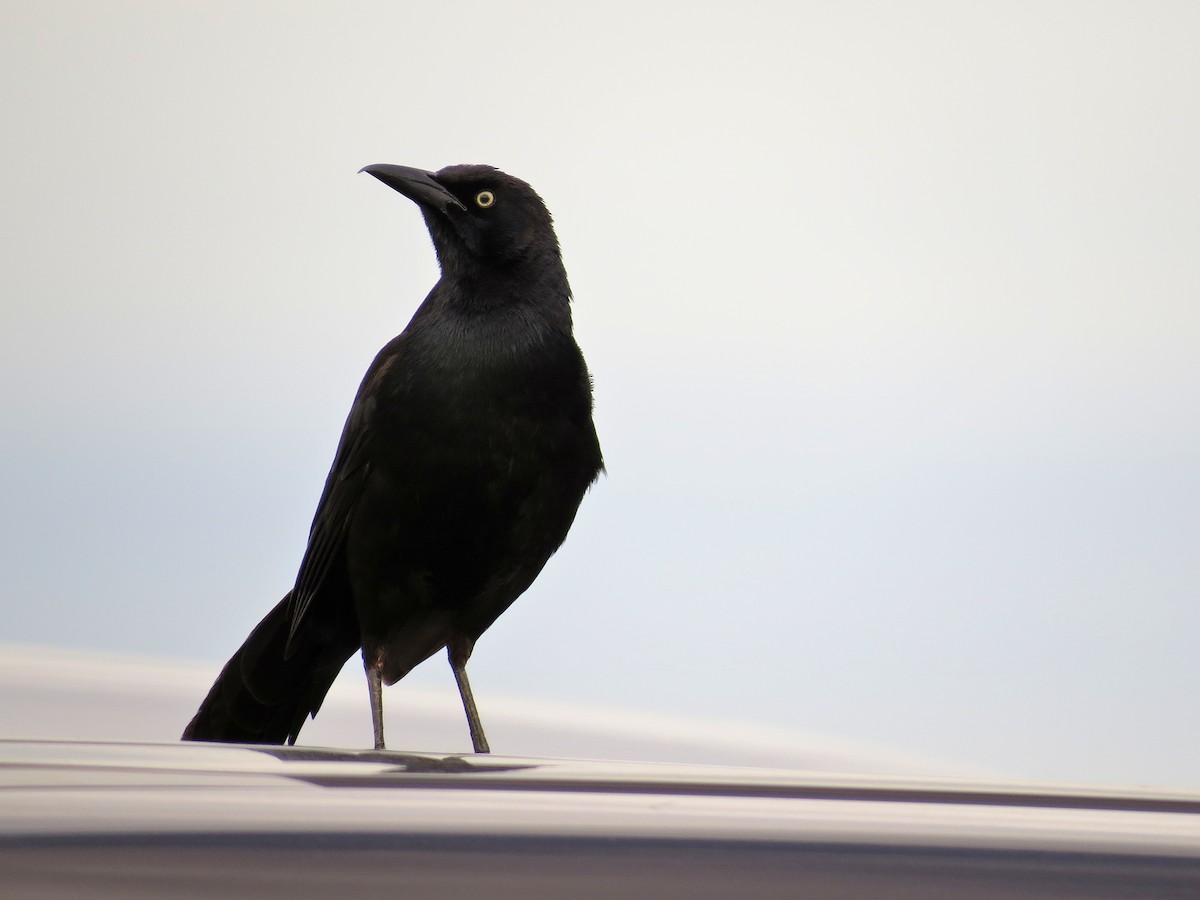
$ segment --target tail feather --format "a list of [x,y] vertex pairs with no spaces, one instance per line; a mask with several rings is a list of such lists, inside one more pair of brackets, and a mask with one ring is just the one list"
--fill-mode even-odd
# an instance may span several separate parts
[[340,613],[329,610],[310,610],[292,640],[289,654],[285,657],[291,621],[289,614],[290,593],[268,613],[224,667],[182,736],[183,740],[274,744],[293,743],[308,716],[315,715],[343,665],[360,647],[359,629],[351,604],[339,605]]

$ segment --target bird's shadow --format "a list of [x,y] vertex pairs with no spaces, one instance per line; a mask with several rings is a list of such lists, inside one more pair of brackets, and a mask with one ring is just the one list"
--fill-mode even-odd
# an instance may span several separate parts
[[392,770],[395,774],[445,774],[498,773],[537,768],[536,764],[492,761],[485,755],[445,755],[385,750],[361,750],[313,747],[256,746],[251,748],[285,762],[350,762],[383,764],[396,767]]

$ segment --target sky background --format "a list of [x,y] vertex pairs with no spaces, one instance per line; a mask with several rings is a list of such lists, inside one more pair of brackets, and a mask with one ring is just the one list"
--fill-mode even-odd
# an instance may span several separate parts
[[[367,164],[491,163],[532,183],[553,210],[575,296],[576,333],[595,376],[597,421],[609,473],[586,498],[570,538],[536,584],[480,641],[470,667],[479,705],[505,698],[712,719],[732,728],[782,727],[1031,777],[1199,785],[1200,549],[1200,6],[1190,2],[638,3],[38,3],[6,1],[0,9],[0,547],[0,640],[66,656],[78,649],[218,667],[292,583],[319,492],[356,386],[375,351],[401,330],[438,275],[417,208],[356,169]],[[408,677],[419,688],[453,683],[439,656]]]

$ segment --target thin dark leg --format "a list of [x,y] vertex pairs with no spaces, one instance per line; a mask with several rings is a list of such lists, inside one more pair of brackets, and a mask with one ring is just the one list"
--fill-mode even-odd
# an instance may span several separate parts
[[379,672],[368,664],[364,664],[370,696],[371,713],[374,735],[374,749],[379,750],[385,749],[383,726],[382,695],[382,683]]
[[485,736],[466,672],[466,663],[473,649],[473,640],[457,639],[448,644],[448,656],[456,680],[467,718],[474,750],[478,754],[491,753]]

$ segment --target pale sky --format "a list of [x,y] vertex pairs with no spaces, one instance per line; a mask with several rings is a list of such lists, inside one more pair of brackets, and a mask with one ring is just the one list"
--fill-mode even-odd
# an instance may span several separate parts
[[[586,498],[572,535],[537,583],[480,641],[470,669],[485,719],[489,695],[706,717],[822,734],[1031,777],[1198,785],[1200,572],[1200,6],[1190,2],[640,3],[63,3],[51,1],[0,7],[0,299],[0,448],[0,641],[220,665],[290,584],[347,409],[370,358],[407,320],[436,278],[436,262],[416,208],[357,170],[367,164],[491,163],[534,184],[553,211],[574,291],[577,334],[595,376],[598,426],[610,474]],[[419,686],[451,683],[440,657],[409,676]]]

